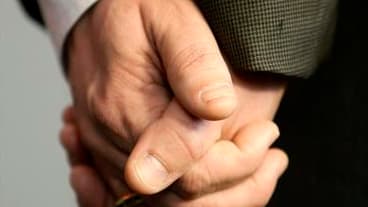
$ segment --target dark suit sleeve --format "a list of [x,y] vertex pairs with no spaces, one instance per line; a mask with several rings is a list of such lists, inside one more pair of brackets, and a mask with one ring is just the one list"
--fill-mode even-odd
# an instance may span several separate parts
[[37,0],[18,0],[20,3],[22,7],[29,16],[36,21],[42,25],[44,25],[44,24],[40,10],[39,6],[38,5]]
[[337,0],[197,0],[198,5],[208,22],[221,48],[233,68],[238,70],[257,71],[266,71],[291,76],[308,77],[327,54],[330,46],[336,19],[335,17]]
[[[308,77],[323,59],[329,50],[333,33],[335,22],[335,15],[337,0],[298,0],[298,1],[286,0],[198,0],[197,3],[209,24],[224,54],[233,68],[237,70],[268,72],[291,76]],[[38,5],[36,0],[19,0],[29,15],[39,22],[43,23]]]

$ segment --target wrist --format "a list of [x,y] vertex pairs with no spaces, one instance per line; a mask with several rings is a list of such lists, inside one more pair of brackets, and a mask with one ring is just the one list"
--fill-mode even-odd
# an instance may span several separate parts
[[61,52],[61,58],[64,75],[69,79],[69,71],[71,66],[70,63],[72,56],[76,55],[76,52],[77,44],[80,44],[81,40],[88,39],[90,35],[94,34],[88,32],[88,27],[92,13],[94,12],[92,12],[96,6],[97,3],[92,6],[84,13],[83,14],[73,26],[70,30],[65,39]]

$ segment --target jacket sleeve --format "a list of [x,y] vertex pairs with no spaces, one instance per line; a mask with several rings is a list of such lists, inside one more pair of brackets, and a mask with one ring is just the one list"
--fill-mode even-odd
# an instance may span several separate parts
[[233,68],[238,70],[259,71],[263,71],[281,74],[291,76],[308,77],[327,54],[331,45],[336,18],[337,0],[300,0],[296,1],[290,0],[198,0],[197,3],[208,22],[223,52]]
[[[211,28],[224,54],[233,68],[237,70],[242,70],[258,72],[270,72],[289,76],[306,77],[312,74],[315,69],[328,53],[332,40],[336,18],[337,0],[300,0],[296,1],[286,0],[198,0],[197,3]],[[39,10],[37,4],[37,0],[21,0],[24,6],[31,16],[40,22],[42,22]]]

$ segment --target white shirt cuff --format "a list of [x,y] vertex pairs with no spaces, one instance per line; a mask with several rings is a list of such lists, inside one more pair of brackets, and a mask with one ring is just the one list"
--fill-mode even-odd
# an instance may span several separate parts
[[71,29],[74,25],[85,12],[93,5],[99,0],[38,0],[43,17],[47,27],[51,35],[51,38],[58,53],[61,58],[62,49],[67,36]]

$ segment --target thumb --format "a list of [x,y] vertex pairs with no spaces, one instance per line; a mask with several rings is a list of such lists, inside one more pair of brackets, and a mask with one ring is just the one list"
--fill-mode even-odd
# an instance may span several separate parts
[[160,29],[156,31],[157,45],[167,76],[170,85],[173,90],[175,96],[187,111],[198,117],[209,120],[219,120],[228,117],[234,110],[236,106],[236,100],[230,73],[218,47],[217,43],[209,27],[201,14],[192,1],[178,1],[179,6],[175,7],[175,10],[166,24],[162,22]]
[[125,167],[125,175],[126,181],[130,188],[139,193],[146,194],[153,194],[161,191],[170,185],[189,170],[195,163],[199,161],[208,150],[220,137],[221,131],[220,122],[209,121],[191,117],[181,106],[178,102],[174,100],[170,104],[165,112],[159,120],[148,127],[147,129],[139,139],[129,157]]

